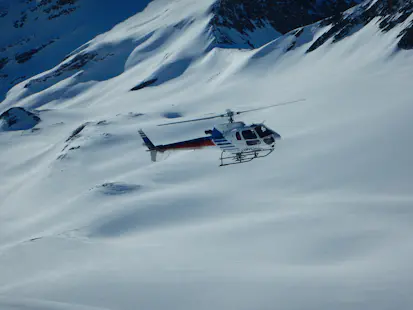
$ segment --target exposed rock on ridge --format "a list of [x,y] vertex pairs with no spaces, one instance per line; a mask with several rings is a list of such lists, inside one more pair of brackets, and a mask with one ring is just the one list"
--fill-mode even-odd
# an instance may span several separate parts
[[[214,15],[211,25],[218,44],[229,45],[237,43],[241,47],[258,47],[254,39],[253,33],[269,27],[273,28],[274,33],[285,34],[292,30],[318,21],[331,16],[336,15],[360,3],[362,0],[326,0],[322,1],[310,0],[298,0],[278,2],[267,0],[259,0],[255,1],[243,0],[220,0],[211,8]],[[235,42],[233,34],[234,30],[244,39],[240,42]],[[269,37],[269,38],[258,40],[262,45],[276,38],[274,37]]]

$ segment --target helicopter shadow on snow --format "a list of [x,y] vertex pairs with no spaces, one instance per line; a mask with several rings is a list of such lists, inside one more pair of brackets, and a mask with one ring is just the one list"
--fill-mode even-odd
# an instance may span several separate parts
[[101,185],[97,188],[100,193],[104,195],[112,196],[128,194],[129,193],[135,192],[141,189],[142,187],[141,185],[116,182],[109,182]]

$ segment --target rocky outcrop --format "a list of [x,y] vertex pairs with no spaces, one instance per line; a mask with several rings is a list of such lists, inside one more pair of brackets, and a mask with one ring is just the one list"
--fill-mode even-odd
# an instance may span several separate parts
[[22,28],[25,24],[27,20],[27,14],[25,13],[21,13],[21,17],[17,20],[13,22],[15,23],[12,25],[16,28]]
[[0,58],[0,70],[4,68],[8,62],[10,60],[6,57],[2,57],[4,58]]
[[[413,0],[368,0],[364,1],[358,0],[297,0],[278,2],[267,0],[250,1],[246,0],[220,0],[211,8],[214,16],[211,22],[212,31],[219,45],[242,48],[256,48],[273,40],[278,36],[288,33],[295,29],[318,22],[320,27],[327,27],[331,28],[322,35],[308,48],[307,52],[311,52],[328,42],[335,43],[357,31],[376,19],[380,30],[386,32],[405,22],[413,14]],[[400,32],[398,45],[399,49],[413,49],[413,21]],[[263,29],[272,28],[275,31],[263,33]],[[254,37],[263,36],[267,38],[254,41]],[[291,45],[290,50],[295,48]]]
[[[273,27],[274,33],[285,34],[292,30],[302,26],[308,25],[333,15],[336,15],[361,2],[361,0],[325,0],[321,1],[311,0],[302,0],[282,1],[260,0],[255,1],[243,0],[219,0],[212,8],[213,17],[211,25],[218,44],[230,45],[235,43],[233,37],[228,34],[228,29],[238,32],[248,47],[258,47],[253,44],[253,33],[267,27]],[[274,39],[274,37],[270,37],[265,40],[260,40],[264,44]]]
[[[378,25],[381,31],[386,32],[406,21],[413,12],[413,0],[396,1],[382,0],[373,1],[371,0],[363,3],[351,13],[346,12],[333,17],[328,18],[322,21],[322,26],[331,26],[330,30],[325,33],[316,40],[310,47],[307,52],[313,51],[331,39],[333,43],[337,42],[344,38],[354,29],[360,29],[371,22],[375,19],[379,18]],[[401,39],[398,43],[398,47],[404,49],[409,49],[413,48],[413,30],[412,32],[413,23],[410,26],[404,29],[400,34]]]
[[80,0],[42,0],[38,2],[31,0],[27,0],[26,3],[29,4],[33,4],[35,5],[30,7],[29,12],[34,12],[39,11],[43,13],[49,15],[46,17],[50,20],[58,17],[62,15],[66,15],[71,13],[77,10],[79,7],[74,5]]
[[[29,16],[36,12],[40,12],[47,15],[47,19],[51,20],[58,17],[62,15],[67,15],[77,10],[78,8],[75,4],[78,0],[42,0],[38,2],[34,0],[27,0],[26,3],[28,5],[28,9],[20,13],[20,17],[14,21],[13,26],[16,28],[21,28],[25,26]],[[1,10],[0,15],[1,17]]]
[[[38,47],[22,53],[17,53],[15,56],[15,58],[16,62],[20,64],[25,62],[31,59],[33,55],[34,55],[51,44],[55,42],[55,40],[52,40]],[[1,66],[0,68],[1,70]]]
[[89,123],[85,123],[76,128],[66,140],[65,142],[69,142],[77,138],[78,136],[79,138],[79,135],[86,127]]
[[5,7],[0,7],[0,18],[2,18],[8,15],[8,9]]
[[22,38],[13,43],[9,44],[6,46],[0,47],[0,53],[6,52],[8,50],[16,47],[23,46],[31,40],[32,39],[25,37],[27,38]]
[[0,115],[0,131],[4,131],[27,130],[32,128],[38,124],[42,120],[38,116],[33,113],[28,111],[21,107],[13,107],[8,110]]
[[402,49],[413,49],[413,25],[410,26],[410,27],[404,30],[401,34],[401,38],[399,42],[398,43],[398,47]]
[[153,84],[159,79],[155,78],[152,78],[154,79],[150,79],[146,81],[144,81],[139,84],[131,89],[131,91],[136,91],[144,88],[149,86]]
[[48,74],[45,75],[39,78],[30,80],[30,82],[23,87],[27,88],[34,84],[39,83],[45,82],[50,79],[61,75],[67,72],[74,71],[82,68],[88,63],[96,58],[98,54],[93,52],[89,53],[82,53],[78,54],[71,59],[64,62],[54,70]]

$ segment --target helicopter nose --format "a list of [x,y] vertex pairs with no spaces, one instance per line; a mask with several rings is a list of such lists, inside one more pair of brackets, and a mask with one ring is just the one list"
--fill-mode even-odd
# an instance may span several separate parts
[[281,137],[277,132],[273,132],[274,139],[276,140],[281,139]]

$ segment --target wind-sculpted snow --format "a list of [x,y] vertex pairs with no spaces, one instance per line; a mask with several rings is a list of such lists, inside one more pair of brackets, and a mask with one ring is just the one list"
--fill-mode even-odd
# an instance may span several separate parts
[[[413,210],[412,124],[412,52],[398,49],[399,34],[406,24],[383,33],[378,23],[372,22],[333,44],[328,41],[310,53],[308,49],[332,26],[319,23],[294,30],[253,51],[217,48],[209,27],[211,2],[188,0],[175,1],[155,0],[143,11],[70,53],[69,57],[55,67],[13,87],[0,107],[2,113],[12,107],[35,111],[41,121],[32,129],[0,132],[0,309],[181,309],[338,309],[412,309]],[[153,163],[138,133],[141,128],[156,145],[204,136],[220,119],[163,127],[158,124],[221,113],[227,109],[242,110],[306,97],[306,102],[243,115],[236,119],[248,123],[263,121],[283,137],[270,156],[241,165],[219,167],[220,150],[214,148],[158,154],[159,162]],[[58,70],[86,53],[97,53],[84,66],[53,76]],[[160,80],[135,91],[130,90],[155,77]],[[99,61],[107,52],[115,54]],[[51,76],[47,81],[33,81]]]

